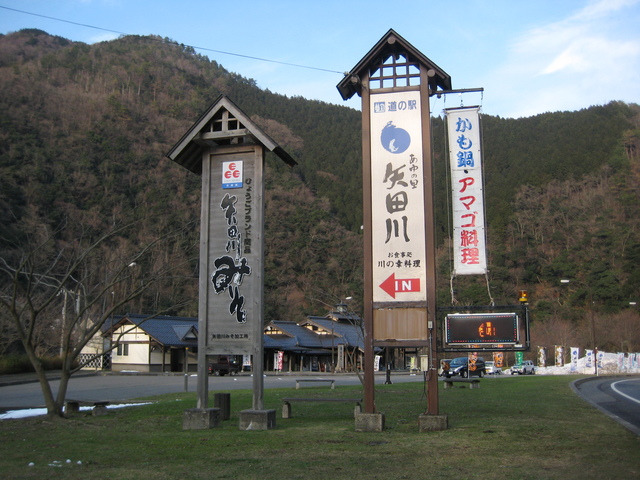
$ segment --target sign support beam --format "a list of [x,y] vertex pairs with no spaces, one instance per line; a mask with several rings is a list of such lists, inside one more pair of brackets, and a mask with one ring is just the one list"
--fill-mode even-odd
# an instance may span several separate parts
[[427,386],[427,414],[439,415],[437,364],[437,343],[436,312],[437,308],[436,301],[436,258],[434,205],[433,174],[433,154],[431,128],[430,103],[429,75],[433,70],[421,69],[420,73],[421,83],[426,88],[421,88],[423,153],[424,163],[424,185],[425,193],[424,197],[426,253],[427,263],[426,267],[427,287],[427,318],[428,340],[428,369],[425,375]]
[[362,80],[361,96],[362,100],[362,140],[363,162],[363,206],[364,240],[364,292],[363,299],[365,336],[364,353],[364,391],[365,413],[371,414],[376,413],[375,400],[375,378],[372,366],[374,361],[373,310],[373,280],[372,267],[373,263],[372,242],[372,232],[371,173],[371,147],[370,106],[369,77],[367,71]]

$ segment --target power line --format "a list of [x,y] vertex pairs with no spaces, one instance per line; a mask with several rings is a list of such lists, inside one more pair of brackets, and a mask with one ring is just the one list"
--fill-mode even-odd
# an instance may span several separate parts
[[[194,45],[182,44],[197,50],[205,51],[255,60],[283,65],[299,68],[311,69],[312,70],[321,71],[343,75],[344,73],[339,71],[304,65],[279,61],[252,56],[212,49],[211,48],[195,46]],[[45,15],[26,11],[0,5],[0,8],[23,14],[44,18],[51,20],[60,22],[117,34],[122,35],[133,35],[133,34],[96,26],[72,21]],[[156,40],[150,37],[152,40]]]
[[84,27],[91,28],[103,31],[124,35],[128,35],[127,33],[95,26],[90,25],[71,21],[49,16],[21,10],[13,8],[0,5],[0,8],[28,15],[35,16],[52,20]]

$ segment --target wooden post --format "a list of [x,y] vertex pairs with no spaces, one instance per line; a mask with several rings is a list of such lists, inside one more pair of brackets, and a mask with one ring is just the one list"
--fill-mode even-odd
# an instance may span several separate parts
[[[427,414],[439,415],[437,364],[436,294],[436,258],[435,217],[433,179],[433,154],[429,94],[429,88],[421,88],[423,153],[424,163],[423,175],[425,190],[424,202],[425,222],[426,256],[428,262],[426,266],[427,284],[427,326],[429,334],[427,346],[428,354],[428,368],[426,377],[427,383]],[[429,76],[430,70],[420,69],[421,85],[429,85]]]
[[372,296],[373,292],[372,273],[373,255],[372,251],[371,168],[371,144],[369,91],[367,87],[369,83],[368,73],[365,73],[362,80],[363,86],[361,93],[362,99],[362,141],[363,163],[363,196],[364,250],[364,294],[363,299],[365,336],[364,341],[364,409],[365,413],[375,413],[375,379],[373,367],[374,357],[373,304]]

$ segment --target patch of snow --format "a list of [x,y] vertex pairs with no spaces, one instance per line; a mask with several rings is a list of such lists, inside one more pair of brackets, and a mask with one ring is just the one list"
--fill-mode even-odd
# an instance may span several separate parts
[[[17,419],[37,416],[46,415],[48,410],[45,408],[32,408],[28,409],[10,410],[3,414],[0,414],[0,420],[13,419]],[[148,405],[152,402],[145,402],[143,403],[133,403],[119,404],[109,405],[108,409],[124,408],[124,407]],[[80,411],[92,410],[94,408],[91,406],[84,406],[80,407]]]
[[[640,366],[637,361],[638,355],[637,353],[634,359],[630,362],[630,356],[618,353],[598,352],[599,359],[598,372],[599,375],[608,375],[630,373],[640,373]],[[561,366],[536,367],[536,374],[545,375],[595,374],[595,366],[592,358],[588,367],[588,357],[586,356],[577,359],[575,365],[569,362]],[[509,374],[509,369],[504,371]]]

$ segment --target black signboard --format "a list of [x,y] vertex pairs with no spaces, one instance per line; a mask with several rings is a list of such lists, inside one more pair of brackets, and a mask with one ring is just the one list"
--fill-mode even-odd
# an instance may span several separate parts
[[518,343],[518,315],[515,313],[481,313],[479,314],[450,314],[446,315],[445,330],[446,345],[451,345],[472,344],[476,345],[497,344],[514,344]]

